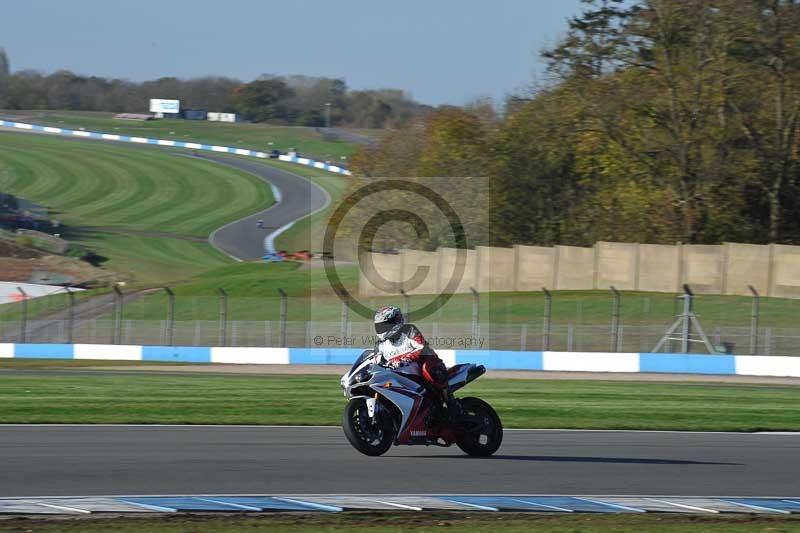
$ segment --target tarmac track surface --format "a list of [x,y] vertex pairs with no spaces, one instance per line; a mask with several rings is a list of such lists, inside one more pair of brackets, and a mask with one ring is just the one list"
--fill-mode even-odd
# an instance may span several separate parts
[[[208,239],[211,244],[229,255],[242,260],[260,259],[265,253],[265,240],[270,234],[274,234],[288,225],[326,207],[330,201],[328,193],[323,189],[305,178],[289,172],[262,164],[237,158],[204,154],[195,154],[196,157],[229,166],[252,174],[259,177],[279,190],[281,196],[276,199],[276,203],[267,209],[226,225],[214,231]],[[263,228],[257,226],[258,220],[263,220]]]
[[491,459],[468,458],[457,448],[396,447],[381,458],[364,457],[349,446],[339,427],[203,426],[0,426],[0,455],[3,459],[0,497],[143,494],[350,493],[399,494],[409,493],[470,494],[492,493],[737,496],[781,496],[797,493],[800,486],[800,435],[712,433],[536,430],[507,431],[500,452]]

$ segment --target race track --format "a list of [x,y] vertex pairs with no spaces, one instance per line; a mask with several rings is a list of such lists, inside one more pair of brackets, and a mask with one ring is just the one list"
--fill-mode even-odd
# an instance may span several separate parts
[[[236,157],[197,152],[192,155],[179,152],[170,147],[147,144],[137,145],[159,150],[169,150],[181,157],[194,157],[221,164],[247,172],[260,178],[279,191],[275,198],[276,202],[268,208],[236,221],[231,222],[213,232],[208,239],[211,244],[228,255],[241,260],[261,259],[265,254],[265,241],[272,234],[274,238],[279,230],[286,229],[287,225],[321,210],[329,204],[330,198],[325,190],[305,178],[287,171],[256,162]],[[86,138],[62,138],[74,142],[94,142],[106,144],[117,145],[114,141]],[[24,133],[48,136],[51,134],[27,130],[16,130],[0,127],[0,133]],[[256,224],[258,220],[263,220],[265,227],[259,228]]]
[[399,447],[380,458],[363,457],[350,447],[339,428],[164,426],[16,426],[0,426],[0,455],[3,459],[3,474],[0,478],[0,497],[137,494],[290,494],[294,493],[455,494],[641,494],[715,496],[776,496],[797,493],[800,479],[800,435],[652,432],[546,431],[508,431],[496,458],[473,460],[454,448]]
[[[236,158],[206,154],[195,154],[196,157],[223,164],[258,176],[279,190],[281,195],[275,198],[276,203],[267,209],[226,225],[213,232],[209,238],[210,243],[227,254],[238,259],[247,260],[260,259],[265,253],[265,240],[270,234],[274,234],[291,223],[314,213],[328,205],[330,198],[325,190],[308,180],[295,174],[259,163]],[[264,225],[263,229],[257,226],[257,220],[263,220]]]

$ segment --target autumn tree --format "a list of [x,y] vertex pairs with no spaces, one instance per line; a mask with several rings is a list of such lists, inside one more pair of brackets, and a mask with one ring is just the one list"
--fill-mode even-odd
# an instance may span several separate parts
[[[784,220],[783,211],[796,205],[798,199],[796,195],[798,159],[798,134],[800,126],[800,3],[793,0],[759,0],[737,1],[724,2],[723,16],[730,41],[730,54],[736,62],[736,69],[728,84],[730,94],[729,103],[735,114],[737,122],[757,163],[756,178],[753,182],[756,204],[766,205],[768,214],[768,241],[781,243],[793,229],[786,227],[797,223]],[[793,236],[798,236],[796,228]]]
[[5,107],[7,98],[8,86],[8,81],[10,74],[10,63],[6,51],[0,47],[0,108]]

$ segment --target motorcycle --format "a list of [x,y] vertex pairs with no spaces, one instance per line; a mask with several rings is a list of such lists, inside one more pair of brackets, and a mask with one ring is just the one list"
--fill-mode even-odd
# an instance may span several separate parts
[[[346,438],[355,449],[368,456],[381,456],[393,445],[434,445],[446,447],[455,444],[468,455],[485,457],[494,454],[502,443],[503,431],[501,420],[493,408],[485,401],[472,397],[456,400],[461,404],[462,413],[456,421],[451,421],[437,391],[421,377],[401,373],[385,365],[381,355],[367,349],[357,359],[349,371],[342,376],[341,385],[348,402],[342,415],[342,425]],[[449,369],[447,386],[451,395],[485,373],[485,366],[467,363],[456,365]]]

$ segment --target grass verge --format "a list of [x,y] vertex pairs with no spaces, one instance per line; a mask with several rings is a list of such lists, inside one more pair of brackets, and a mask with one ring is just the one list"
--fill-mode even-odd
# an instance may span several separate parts
[[141,283],[158,283],[188,278],[195,274],[231,263],[231,259],[209,245],[205,239],[215,228],[264,208],[273,202],[271,190],[261,179],[248,173],[193,158],[177,157],[169,151],[133,146],[120,146],[25,134],[3,133],[0,137],[0,189],[47,206],[53,219],[60,219],[65,225],[63,232],[70,240],[94,249],[108,259],[104,266]]
[[204,121],[165,119],[143,122],[114,119],[114,113],[54,111],[31,111],[34,117],[26,120],[40,124],[72,129],[84,128],[89,131],[163,139],[178,140],[238,147],[267,151],[274,149],[286,151],[292,148],[306,154],[338,161],[340,156],[350,156],[358,146],[354,143],[333,139],[327,139],[315,128],[269,125],[271,124],[224,123]]
[[486,531],[510,533],[535,531],[546,533],[585,533],[594,532],[637,533],[643,531],[654,533],[708,533],[795,532],[800,531],[800,517],[730,516],[615,515],[611,516],[584,515],[568,516],[555,516],[509,513],[453,513],[428,512],[424,513],[375,513],[319,514],[231,515],[226,516],[186,515],[130,518],[48,519],[0,521],[0,531],[75,532],[91,533],[108,531],[146,533],[207,531],[212,532],[236,532],[243,531],[281,533],[313,531],[346,531],[350,533],[398,532],[402,531],[439,532],[446,530],[457,531]]
[[[337,376],[256,376],[105,373],[99,371],[96,375],[40,372],[36,373],[6,373],[0,381],[0,423],[120,423],[338,425],[344,403]],[[750,431],[765,430],[798,431],[800,427],[796,387],[698,383],[604,382],[483,379],[470,386],[459,395],[482,397],[496,407],[507,428],[649,429],[654,430]],[[13,369],[14,361],[4,363]]]

